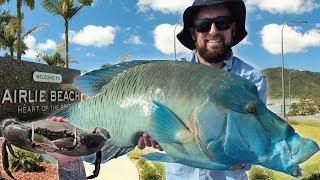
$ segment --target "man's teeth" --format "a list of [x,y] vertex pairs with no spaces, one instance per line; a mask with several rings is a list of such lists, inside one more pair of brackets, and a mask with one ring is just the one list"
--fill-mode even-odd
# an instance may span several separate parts
[[215,40],[209,40],[206,42],[212,43],[216,43],[221,41],[221,39],[217,39]]

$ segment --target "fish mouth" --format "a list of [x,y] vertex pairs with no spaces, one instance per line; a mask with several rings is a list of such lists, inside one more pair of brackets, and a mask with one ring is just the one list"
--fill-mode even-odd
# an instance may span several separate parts
[[298,165],[309,159],[314,154],[319,151],[319,146],[312,140],[300,137],[298,134],[294,134],[294,135],[287,139],[288,140],[283,140],[275,143],[273,151],[273,155],[269,156],[268,158],[263,160],[265,162],[259,164],[264,166],[268,168],[283,172],[291,175],[295,177],[301,177],[301,169]]

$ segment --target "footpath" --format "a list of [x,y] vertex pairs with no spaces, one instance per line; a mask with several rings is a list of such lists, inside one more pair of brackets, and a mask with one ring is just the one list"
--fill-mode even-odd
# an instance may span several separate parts
[[[101,167],[100,172],[98,176],[95,180],[139,180],[139,176],[137,168],[135,166],[131,160],[125,155],[115,159],[103,164],[101,164]],[[92,173],[94,169],[94,165],[84,162],[85,167],[87,176],[92,175]]]
[[320,123],[320,113],[319,113],[315,115],[303,116],[289,116],[290,121],[291,120],[294,120],[304,122],[313,122]]

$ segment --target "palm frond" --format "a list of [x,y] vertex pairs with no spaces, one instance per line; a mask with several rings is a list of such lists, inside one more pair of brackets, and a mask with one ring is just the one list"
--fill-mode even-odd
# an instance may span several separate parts
[[91,6],[91,5],[93,2],[93,0],[78,0],[80,3],[86,6]]
[[30,10],[33,10],[35,6],[35,0],[24,0],[23,2],[26,6],[30,8]]
[[77,12],[81,10],[84,6],[85,5],[80,5],[80,6],[72,8],[69,12],[68,17],[68,22],[76,13],[77,15]]
[[28,35],[32,33],[36,32],[49,25],[47,24],[43,24],[39,25],[31,29],[25,33],[22,37],[22,39]]
[[62,6],[61,3],[61,1],[57,0],[43,0],[41,3],[42,6],[47,12],[55,14],[59,14],[62,15],[60,11]]

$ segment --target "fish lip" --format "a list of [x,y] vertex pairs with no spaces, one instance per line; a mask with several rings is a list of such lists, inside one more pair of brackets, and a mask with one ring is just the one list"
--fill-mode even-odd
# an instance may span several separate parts
[[302,173],[301,174],[301,169],[299,165],[300,164],[306,161],[314,154],[318,151],[319,151],[319,146],[313,141],[312,140],[300,137],[299,135],[295,133],[295,134],[286,139],[279,141],[274,144],[273,155],[274,153],[273,158],[269,159],[273,161],[276,155],[278,160],[278,161],[282,162],[282,168],[278,171],[282,171],[295,177],[301,177]]

